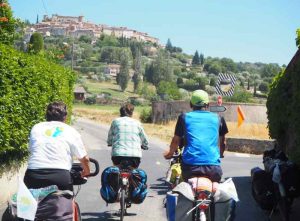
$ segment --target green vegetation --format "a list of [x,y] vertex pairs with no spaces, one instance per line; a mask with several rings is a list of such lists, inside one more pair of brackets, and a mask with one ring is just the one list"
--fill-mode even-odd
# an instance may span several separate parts
[[15,37],[15,29],[16,21],[14,17],[13,16],[11,8],[7,0],[0,0],[0,43],[10,45],[12,45],[14,41]]
[[298,30],[297,28],[296,35],[297,35],[296,40],[296,44],[299,49],[300,47],[300,27]]
[[300,76],[300,49],[298,51],[293,59],[286,69],[276,76],[270,87],[269,95],[267,101],[267,111],[269,122],[269,126],[270,136],[278,141],[280,148],[282,148],[284,152],[286,152],[291,159],[296,162],[300,165],[300,119],[299,115],[300,105],[300,92],[299,88]]
[[28,47],[28,52],[32,53],[37,54],[43,50],[44,46],[43,36],[39,33],[36,32],[31,35],[30,40]]
[[73,93],[73,86],[75,82],[75,77],[73,72],[53,63],[50,63],[40,56],[30,55],[18,52],[10,47],[0,44],[0,105],[1,109],[0,114],[0,164],[13,158],[21,158],[25,156],[27,152],[27,144],[29,132],[32,126],[36,123],[44,120],[45,110],[46,105],[52,101],[59,100],[64,101],[68,106],[70,113],[72,109]]

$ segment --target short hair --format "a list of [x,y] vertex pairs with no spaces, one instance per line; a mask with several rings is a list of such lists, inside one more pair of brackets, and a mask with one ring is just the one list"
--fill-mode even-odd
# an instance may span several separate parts
[[130,103],[125,103],[125,104],[121,106],[120,111],[120,116],[122,117],[127,116],[131,117],[133,114],[134,109],[134,105],[133,105]]
[[65,103],[63,102],[57,101],[59,102],[55,102],[51,103],[47,106],[46,115],[46,120],[49,121],[59,121],[63,122],[64,121],[66,116],[67,116],[67,107]]

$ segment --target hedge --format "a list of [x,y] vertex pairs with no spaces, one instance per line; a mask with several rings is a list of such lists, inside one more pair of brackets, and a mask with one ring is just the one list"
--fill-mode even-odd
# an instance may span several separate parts
[[42,56],[30,55],[19,52],[8,46],[0,44],[0,164],[5,161],[6,162],[11,159],[20,158],[24,157],[27,153],[27,147],[28,137],[31,127],[35,124],[44,120],[45,112],[45,108],[47,104],[53,101],[64,101],[67,105],[70,113],[73,99],[73,88],[75,81],[75,76],[73,72],[58,65],[47,61]]
[[267,113],[268,115],[270,136],[278,141],[280,147],[289,157],[293,161],[300,165],[300,116],[299,112],[300,108],[300,50],[298,50],[296,54],[292,60],[287,67],[286,70],[276,76],[270,87],[269,95],[267,101]]

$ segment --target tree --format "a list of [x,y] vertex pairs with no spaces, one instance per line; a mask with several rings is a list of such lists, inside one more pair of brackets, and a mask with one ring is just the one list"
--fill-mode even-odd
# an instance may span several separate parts
[[268,93],[269,89],[269,87],[268,83],[264,82],[262,82],[259,86],[259,90],[264,93]]
[[28,48],[28,52],[32,53],[37,54],[43,50],[44,48],[44,42],[43,37],[40,33],[36,32],[31,35],[29,44]]
[[300,27],[298,30],[297,28],[296,35],[297,33],[296,41],[296,45],[299,49],[300,47]]
[[199,51],[196,51],[193,57],[192,62],[193,65],[199,65],[200,63],[200,58],[198,52]]
[[118,78],[118,83],[120,86],[122,91],[125,91],[128,85],[129,79],[129,56],[126,51],[122,51],[121,55],[121,59],[120,72]]
[[168,39],[165,49],[170,52],[174,51],[173,50],[173,47],[170,39]]
[[13,44],[15,36],[15,19],[13,16],[13,14],[10,6],[7,1],[8,0],[0,0],[0,42],[4,44],[11,45]]
[[204,63],[204,55],[201,53],[199,57],[200,63],[202,66]]
[[264,65],[260,72],[262,78],[267,77],[272,77],[272,78],[278,74],[281,70],[280,66],[277,64],[267,64],[265,65]]
[[139,85],[142,80],[142,75],[141,58],[141,53],[139,49],[137,48],[135,53],[135,57],[134,72],[133,78],[134,86],[134,93],[138,93],[137,92]]
[[175,82],[174,82],[160,81],[157,88],[157,94],[158,94],[164,98],[166,99],[177,100],[181,99],[181,95],[177,86]]
[[92,38],[90,36],[86,35],[82,35],[81,37],[80,35],[79,41],[82,42],[89,44],[91,44],[92,40]]
[[172,66],[169,61],[169,55],[167,55],[162,51],[161,50],[158,54],[157,58],[149,65],[146,66],[145,76],[147,81],[150,82],[156,86],[158,86],[159,82],[163,80],[166,81],[173,81],[173,70]]

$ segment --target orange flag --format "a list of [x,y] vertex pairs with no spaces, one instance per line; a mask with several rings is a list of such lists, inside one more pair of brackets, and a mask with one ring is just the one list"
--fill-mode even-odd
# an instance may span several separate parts
[[240,106],[239,105],[237,109],[237,113],[238,121],[237,119],[238,125],[236,126],[240,127],[238,126],[242,126],[241,125],[244,121],[245,120],[245,116]]

